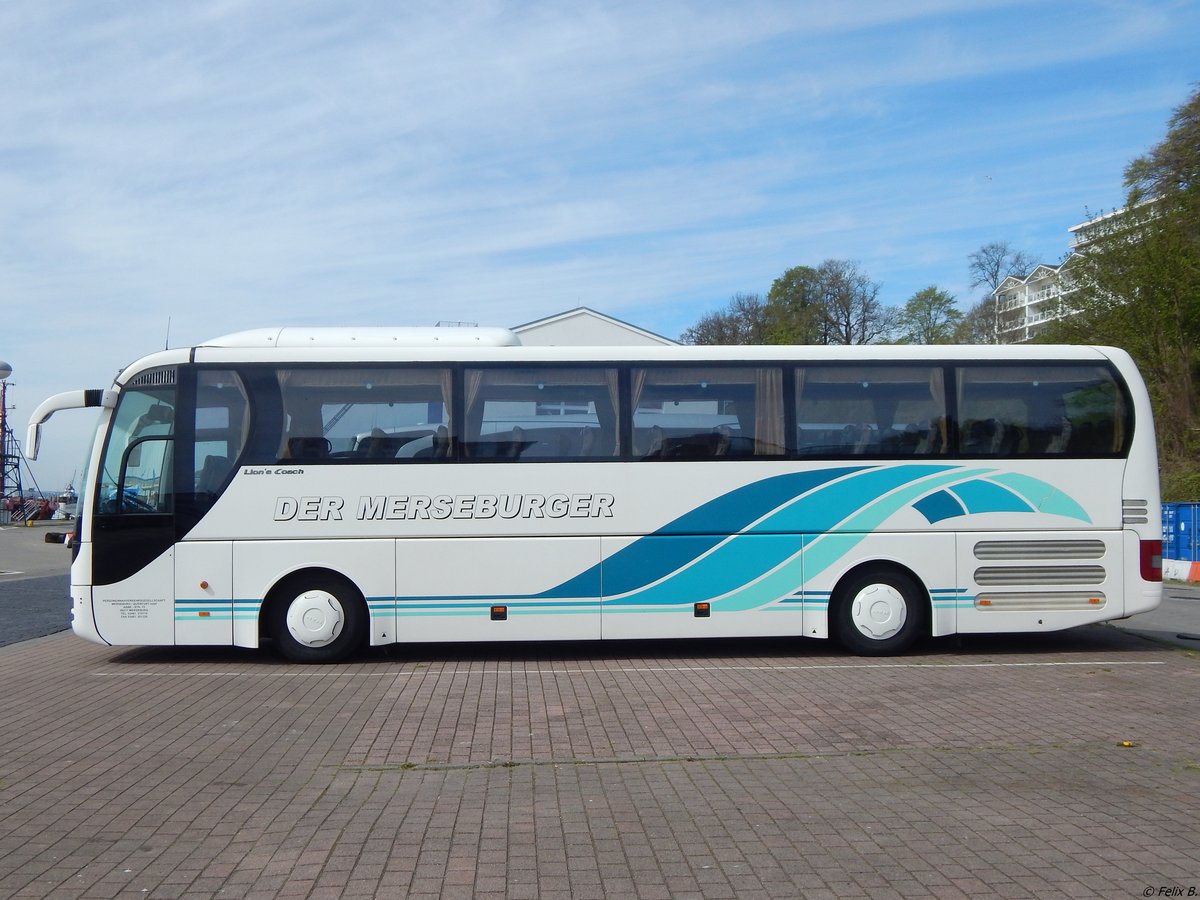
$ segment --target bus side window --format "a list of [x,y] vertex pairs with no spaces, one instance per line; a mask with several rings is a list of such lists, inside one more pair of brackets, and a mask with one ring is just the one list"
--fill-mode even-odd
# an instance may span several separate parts
[[[283,420],[277,459],[327,463],[408,463],[424,460],[442,460],[449,457],[452,444],[449,431],[453,384],[451,369],[410,366],[346,366],[318,368],[287,368],[278,371]],[[437,436],[439,452],[433,451]]]
[[467,369],[463,375],[466,398],[464,456],[471,460],[548,461],[614,457],[620,453],[617,422],[619,405],[617,370],[592,366],[519,367]]
[[1124,399],[1108,368],[1093,365],[1069,364],[1027,366],[972,364],[960,366],[957,379],[961,453],[970,456],[1014,457],[1071,457],[1105,455],[1121,451],[1125,429]]
[[946,453],[945,427],[946,409],[943,369],[937,365],[842,365],[800,367],[796,374],[796,413],[799,455],[838,458],[863,456],[902,457]]
[[727,459],[781,456],[786,452],[783,422],[782,369],[771,366],[701,366],[641,367],[632,372],[634,457],[638,459]]

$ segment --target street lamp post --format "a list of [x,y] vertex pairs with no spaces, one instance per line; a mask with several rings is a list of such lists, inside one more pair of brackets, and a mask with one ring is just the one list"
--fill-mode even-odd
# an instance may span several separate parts
[[[0,360],[0,506],[3,506],[7,493],[8,447],[7,402],[6,394],[8,377],[12,374],[12,368],[8,363]],[[0,520],[8,520],[7,510],[0,508]]]

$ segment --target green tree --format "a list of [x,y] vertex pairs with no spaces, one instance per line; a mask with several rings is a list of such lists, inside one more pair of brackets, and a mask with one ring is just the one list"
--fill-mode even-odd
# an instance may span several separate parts
[[882,305],[878,299],[879,287],[852,261],[826,260],[817,267],[798,266],[790,269],[774,281],[765,303],[758,294],[737,294],[724,310],[706,315],[681,335],[682,342],[697,344],[860,344],[881,342],[889,338],[895,327],[896,311]]
[[1114,344],[1130,351],[1147,381],[1155,411],[1164,496],[1170,499],[1196,499],[1200,492],[1200,391],[1200,118],[1200,92],[1195,92],[1172,116],[1166,137],[1145,155],[1132,161],[1126,169],[1127,207],[1100,220],[1090,231],[1089,240],[1072,259],[1073,291],[1065,301],[1074,313],[1049,327],[1042,340]]
[[705,315],[694,325],[685,330],[680,339],[682,343],[704,345],[737,345],[770,343],[767,307],[760,295],[739,293],[734,295],[723,310]]
[[1187,101],[1175,110],[1168,124],[1168,135],[1146,155],[1133,160],[1125,170],[1125,183],[1129,191],[1128,204],[1135,205],[1151,198],[1169,198],[1196,202],[1196,190],[1200,185],[1200,90],[1196,90]]
[[821,315],[820,310],[820,292],[818,271],[808,266],[796,266],[787,270],[773,282],[767,296],[769,344],[810,344],[819,343]]
[[910,297],[899,314],[897,323],[901,342],[915,344],[942,344],[954,341],[957,329],[963,318],[962,313],[957,308],[954,295],[931,284]]
[[989,296],[974,306],[962,316],[955,329],[954,342],[964,344],[993,344],[997,342],[996,313],[995,299]]

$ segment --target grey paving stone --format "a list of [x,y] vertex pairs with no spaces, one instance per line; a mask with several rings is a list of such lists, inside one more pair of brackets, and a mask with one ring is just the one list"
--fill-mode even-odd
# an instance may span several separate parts
[[0,896],[452,897],[695,897],[1141,895],[1146,887],[1200,885],[1200,658],[1099,626],[1057,635],[967,639],[894,660],[857,660],[818,642],[744,641],[485,647],[443,645],[372,652],[344,666],[302,667],[246,651],[101,648],[62,633],[0,649]]

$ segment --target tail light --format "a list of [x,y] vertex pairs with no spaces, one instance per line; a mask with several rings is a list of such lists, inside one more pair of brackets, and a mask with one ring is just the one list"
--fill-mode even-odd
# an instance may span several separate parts
[[1162,540],[1142,540],[1140,544],[1140,570],[1142,580],[1150,582],[1161,582],[1163,577],[1162,566]]

